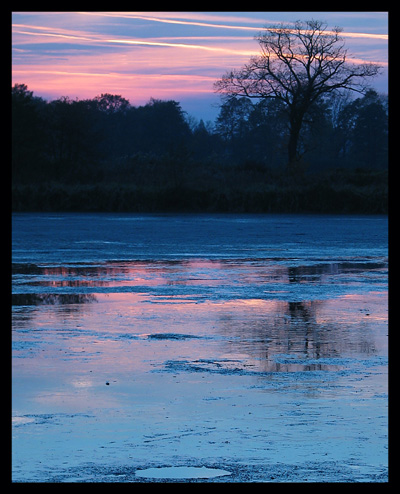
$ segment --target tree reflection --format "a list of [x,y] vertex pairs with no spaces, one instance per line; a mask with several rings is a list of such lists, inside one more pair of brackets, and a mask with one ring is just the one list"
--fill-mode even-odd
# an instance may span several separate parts
[[70,294],[40,293],[19,293],[17,294],[12,294],[13,318],[13,326],[16,330],[20,325],[25,326],[27,322],[33,319],[41,306],[57,306],[63,315],[74,314],[79,313],[84,305],[90,303],[97,302],[97,297],[93,294],[80,294],[74,293]]
[[326,301],[317,300],[311,301],[259,301],[258,307],[246,312],[232,311],[229,318],[226,314],[220,316],[220,329],[226,337],[232,336],[229,343],[232,353],[244,353],[266,372],[283,372],[317,370],[329,370],[331,359],[339,358],[350,354],[368,354],[376,352],[373,331],[357,308],[346,318],[337,321],[331,306],[336,304],[337,311],[341,310],[342,298],[329,300],[329,311],[324,308]]
[[[362,303],[366,296],[356,291],[357,298],[350,300],[351,294],[320,300],[303,300],[310,294],[320,296],[320,286],[336,283],[351,286],[347,273],[360,273],[364,276],[370,276],[372,272],[386,269],[386,264],[378,262],[338,262],[291,266],[282,265],[278,259],[229,260],[189,259],[191,260],[123,261],[92,265],[43,266],[17,264],[13,266],[14,283],[19,293],[13,294],[14,322],[18,325],[40,313],[40,306],[56,306],[55,315],[81,312],[85,305],[100,300],[101,294],[115,297],[111,315],[123,302],[117,298],[121,294],[142,296],[140,310],[136,310],[134,300],[127,311],[125,324],[129,327],[133,317],[142,322],[144,310],[157,314],[163,322],[172,301],[176,318],[189,318],[191,324],[198,325],[212,336],[225,335],[224,344],[231,346],[231,353],[245,354],[266,371],[323,369],[326,364],[317,360],[338,357],[350,353],[363,354],[376,352],[374,337],[376,326],[370,313],[366,316]],[[316,290],[309,290],[306,284],[316,284]],[[324,293],[333,294],[330,285]],[[66,293],[59,293],[63,287],[67,287]],[[337,278],[341,273],[346,273],[345,278]],[[155,300],[159,306],[155,310]]]
[[95,302],[96,298],[94,294],[57,294],[53,293],[49,294],[37,293],[21,293],[19,294],[12,294],[12,305],[15,306],[56,305],[71,305]]

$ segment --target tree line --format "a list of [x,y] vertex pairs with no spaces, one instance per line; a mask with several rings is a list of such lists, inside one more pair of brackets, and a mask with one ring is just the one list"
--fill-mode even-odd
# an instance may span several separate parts
[[66,96],[49,102],[35,95],[24,83],[12,86],[12,177],[14,210],[135,210],[244,211],[386,212],[386,173],[388,162],[388,98],[372,90],[356,98],[345,92],[328,94],[311,104],[304,116],[297,146],[301,156],[296,177],[289,176],[285,167],[287,143],[290,138],[290,115],[282,102],[275,99],[254,99],[236,94],[224,99],[215,122],[199,121],[187,114],[177,101],[152,99],[144,106],[133,106],[122,95],[102,94],[92,99],[77,100]]

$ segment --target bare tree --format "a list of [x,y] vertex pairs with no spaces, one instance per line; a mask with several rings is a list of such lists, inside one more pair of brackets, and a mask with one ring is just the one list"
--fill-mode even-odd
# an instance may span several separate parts
[[316,20],[298,21],[293,25],[282,24],[269,28],[255,37],[261,47],[261,54],[251,58],[249,63],[239,70],[234,70],[224,75],[215,85],[216,91],[229,96],[246,96],[252,98],[272,98],[282,101],[287,107],[289,119],[288,170],[295,173],[299,162],[299,137],[305,115],[313,103],[328,93],[341,89],[346,89],[362,93],[367,89],[366,80],[378,74],[381,67],[373,63],[357,64],[349,63],[343,39],[340,35],[342,28],[336,27],[329,31],[325,22]]

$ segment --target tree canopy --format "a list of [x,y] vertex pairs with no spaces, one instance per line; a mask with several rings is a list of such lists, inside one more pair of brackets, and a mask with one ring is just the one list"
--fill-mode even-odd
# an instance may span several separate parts
[[377,74],[380,68],[374,63],[360,64],[349,63],[343,39],[340,35],[342,29],[338,27],[328,30],[326,23],[317,20],[297,21],[294,26],[282,24],[267,28],[255,38],[260,45],[261,55],[252,57],[242,69],[229,71],[214,85],[217,91],[229,96],[245,96],[251,98],[274,99],[282,102],[288,110],[290,132],[287,146],[289,171],[294,171],[301,157],[298,146],[300,133],[306,115],[310,110],[313,104],[328,94],[341,89],[361,92],[365,92],[367,80]]

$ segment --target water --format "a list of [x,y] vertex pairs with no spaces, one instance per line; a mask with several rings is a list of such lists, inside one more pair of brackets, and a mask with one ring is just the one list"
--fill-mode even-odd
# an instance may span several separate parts
[[355,216],[269,215],[154,215],[108,214],[15,214],[13,218],[13,262],[43,262],[47,263],[90,262],[118,260],[180,260],[188,258],[227,259],[302,259],[306,260],[335,259],[344,257],[359,258],[387,256],[387,219],[382,217]]
[[232,473],[221,481],[315,480],[380,481],[387,479],[387,217],[370,216],[60,214],[15,214],[12,223],[13,331],[13,477],[14,481],[147,481],[135,475],[135,471],[165,467],[176,469],[218,468]]

